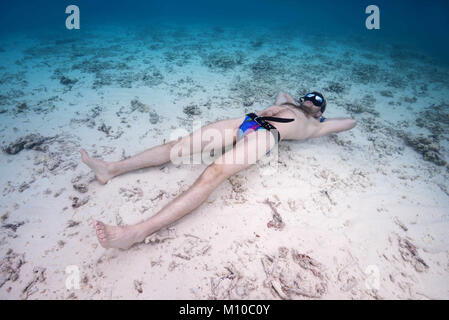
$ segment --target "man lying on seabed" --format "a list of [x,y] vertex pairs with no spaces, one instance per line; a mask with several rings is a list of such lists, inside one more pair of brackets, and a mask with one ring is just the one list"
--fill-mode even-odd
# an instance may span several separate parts
[[[209,165],[189,188],[162,208],[159,212],[143,222],[134,225],[124,226],[111,226],[95,220],[95,227],[98,239],[101,245],[106,248],[117,248],[126,249],[136,243],[142,242],[148,236],[180,219],[200,206],[221,183],[233,175],[247,168],[271,152],[280,140],[304,140],[352,129],[356,124],[355,119],[345,118],[325,119],[322,115],[326,108],[326,101],[321,93],[315,92],[304,95],[298,103],[287,93],[280,92],[277,97],[275,105],[271,106],[260,112],[250,113],[243,117],[220,121],[207,125],[180,139],[161,145],[152,148],[134,156],[118,162],[106,162],[98,159],[90,158],[84,149],[80,150],[83,162],[95,172],[98,181],[103,184],[114,177],[130,171],[153,166],[158,166],[166,163],[173,159],[174,150],[183,150],[182,156],[187,156],[211,150],[222,150],[227,147],[232,147],[218,157]],[[199,140],[202,143],[192,143]],[[220,138],[216,139],[218,133]]]

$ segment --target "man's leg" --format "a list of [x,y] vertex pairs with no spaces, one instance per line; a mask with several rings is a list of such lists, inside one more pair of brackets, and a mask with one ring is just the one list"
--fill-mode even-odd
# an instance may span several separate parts
[[167,226],[183,217],[201,205],[215,189],[219,185],[225,180],[234,174],[248,167],[264,156],[275,144],[275,140],[272,134],[266,130],[260,130],[250,133],[236,143],[235,147],[224,154],[204,170],[204,171],[191,187],[165,206],[155,215],[145,221],[135,225],[122,227],[109,226],[95,220],[95,226],[98,238],[101,245],[106,248],[112,247],[125,249],[138,242],[141,242],[148,236],[162,228]]
[[[165,144],[154,147],[134,156],[121,161],[113,162],[106,162],[102,160],[89,157],[87,153],[84,149],[79,150],[82,156],[82,161],[92,169],[95,173],[98,181],[103,184],[114,177],[135,170],[148,167],[162,165],[170,160],[170,152],[173,147],[179,147],[183,150],[188,150],[189,155],[203,151],[206,146],[218,149],[224,147],[228,144],[234,143],[236,139],[238,127],[243,120],[243,117],[220,121],[205,126],[197,130],[188,136],[176,141],[172,141]],[[215,130],[219,132],[222,138],[221,140],[213,140],[211,145],[211,140],[204,138],[207,134],[208,130]],[[202,141],[197,145],[194,141]],[[187,156],[185,153],[183,156]]]

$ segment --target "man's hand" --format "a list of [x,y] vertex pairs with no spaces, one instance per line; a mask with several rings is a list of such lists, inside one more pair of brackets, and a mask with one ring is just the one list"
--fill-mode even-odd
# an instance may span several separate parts
[[317,135],[313,135],[316,137],[324,136],[332,133],[336,133],[344,131],[349,130],[355,127],[356,123],[356,119],[346,118],[336,118],[332,119],[326,119],[324,122],[320,123],[320,125],[319,130]]

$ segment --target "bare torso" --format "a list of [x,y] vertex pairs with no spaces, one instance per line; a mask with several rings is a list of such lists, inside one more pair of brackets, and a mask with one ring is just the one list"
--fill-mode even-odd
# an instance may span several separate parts
[[305,114],[301,109],[287,105],[277,106],[279,105],[274,105],[256,114],[263,116],[270,116],[282,118],[291,118],[296,119],[292,122],[284,123],[269,121],[272,125],[276,127],[279,132],[282,139],[289,139],[302,140],[315,137],[318,132],[320,123],[319,120],[310,116]]

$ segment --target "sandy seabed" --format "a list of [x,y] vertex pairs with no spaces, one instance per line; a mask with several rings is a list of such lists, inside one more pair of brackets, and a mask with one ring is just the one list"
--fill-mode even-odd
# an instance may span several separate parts
[[[291,29],[167,27],[103,28],[68,39],[51,33],[47,36],[13,35],[0,41],[0,131],[2,147],[0,177],[0,299],[449,299],[449,235],[448,136],[449,128],[448,99],[449,68],[425,55],[390,44],[374,45],[357,38],[339,39],[301,35]],[[277,172],[268,175],[258,163],[221,184],[204,204],[188,216],[126,251],[101,248],[93,230],[93,218],[109,224],[133,224],[151,216],[192,184],[207,165],[167,165],[140,170],[114,178],[107,185],[99,185],[90,169],[80,161],[79,147],[107,161],[117,161],[167,141],[176,129],[192,130],[192,119],[205,124],[263,109],[273,103],[278,91],[283,90],[297,98],[309,90],[322,91],[328,100],[327,117],[354,117],[359,124],[351,131],[307,141],[281,141]],[[73,280],[79,278],[79,288],[72,288]]]

